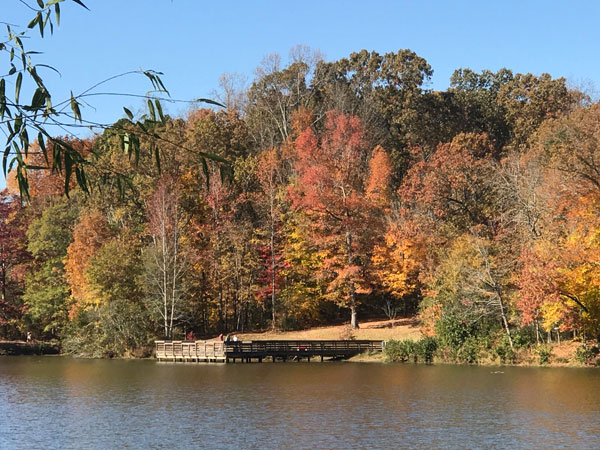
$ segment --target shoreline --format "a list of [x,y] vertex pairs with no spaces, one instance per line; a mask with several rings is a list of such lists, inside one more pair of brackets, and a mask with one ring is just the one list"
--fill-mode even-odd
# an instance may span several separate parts
[[367,355],[361,354],[344,361],[350,363],[384,364],[395,365],[426,365],[430,366],[443,365],[465,366],[497,368],[502,367],[558,368],[579,368],[600,369],[600,365],[596,364],[585,364],[574,362],[565,363],[563,362],[553,362],[542,364],[533,362],[511,363],[513,364],[489,361],[485,361],[478,363],[471,363],[451,361],[445,361],[436,357],[432,363],[405,361],[407,362],[393,361],[387,361],[385,354]]
[[0,341],[0,356],[14,356],[45,355],[60,355],[60,348],[58,344],[50,342],[43,342],[35,341],[37,342],[15,341]]
[[[249,332],[231,333],[231,337],[236,336],[242,341],[265,340],[364,340],[402,341],[409,340],[416,342],[423,338],[418,322],[413,318],[408,317],[391,320],[374,320],[361,322],[359,329],[351,330],[348,324],[313,327],[305,330],[276,331],[268,330]],[[580,341],[566,340],[559,344],[544,344],[546,350],[545,361],[540,362],[541,358],[535,346],[515,348],[512,361],[502,362],[492,349],[482,349],[475,363],[453,360],[447,352],[438,350],[433,359],[432,365],[448,364],[493,367],[553,367],[600,368],[600,355],[596,354],[585,363],[576,358],[576,352],[581,346]],[[33,342],[19,341],[0,341],[0,355],[56,355],[87,359],[121,359],[125,360],[144,359],[154,359],[154,344],[138,348],[122,356],[115,356],[108,354],[101,356],[93,356],[82,354],[61,353],[60,344],[55,341],[51,342],[37,341]],[[411,355],[407,361],[390,361],[383,352],[374,354],[359,354],[343,361],[347,362],[395,364],[400,363],[415,364]],[[205,341],[208,342],[218,341],[217,336]],[[590,349],[597,343],[589,341]],[[426,364],[420,360],[417,364]]]
[[[384,353],[367,354],[363,353],[344,360],[325,360],[324,363],[333,362],[396,365],[426,365],[430,366],[445,365],[482,367],[492,368],[509,367],[552,368],[570,368],[579,369],[583,368],[600,369],[599,361],[594,364],[585,364],[572,361],[566,362],[550,362],[542,364],[531,360],[518,363],[503,363],[496,361],[485,360],[477,363],[472,363],[452,361],[445,361],[437,356],[432,363],[406,361],[388,361]],[[156,360],[154,356],[140,357],[133,356],[97,358],[61,353],[55,344],[41,342],[27,343],[21,341],[9,342],[0,342],[0,356],[37,356],[68,357],[78,359],[96,359],[129,361],[134,360]],[[193,365],[205,363],[180,363],[179,364]],[[316,360],[307,364],[322,364]],[[306,364],[306,361],[301,361]]]

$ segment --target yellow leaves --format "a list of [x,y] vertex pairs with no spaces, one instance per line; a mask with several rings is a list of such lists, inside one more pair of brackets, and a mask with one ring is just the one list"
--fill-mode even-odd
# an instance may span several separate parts
[[[555,223],[560,232],[553,237],[538,240],[532,248],[532,257],[527,266],[529,272],[523,272],[521,278],[522,290],[535,295],[538,300],[540,316],[545,329],[549,330],[557,326],[564,330],[582,327],[586,330],[593,332],[600,331],[600,217],[597,206],[598,202],[597,194],[578,198],[575,204],[571,204],[567,215],[556,219]],[[538,291],[534,291],[530,286],[536,279],[545,281],[540,284]],[[525,314],[527,313],[525,305],[520,305]],[[524,274],[530,277],[524,279]]]
[[542,326],[545,331],[551,331],[556,327],[562,322],[563,322],[569,313],[569,309],[565,303],[559,302],[549,302],[545,303],[541,306],[542,322]]
[[396,298],[401,298],[406,295],[411,293],[417,288],[418,280],[417,278],[420,265],[420,260],[422,256],[420,247],[403,235],[400,229],[395,225],[391,225],[385,235],[383,244],[375,246],[372,259],[375,277],[381,284],[389,294]]

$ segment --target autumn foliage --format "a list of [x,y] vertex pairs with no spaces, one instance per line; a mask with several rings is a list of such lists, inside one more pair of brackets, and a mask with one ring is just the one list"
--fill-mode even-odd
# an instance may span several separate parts
[[[600,336],[600,205],[599,104],[586,104],[584,94],[567,89],[566,79],[510,72],[456,70],[446,91],[432,92],[423,86],[433,73],[426,61],[407,49],[382,55],[364,50],[332,63],[310,58],[294,61],[287,67],[262,67],[248,90],[230,94],[227,110],[199,109],[146,126],[148,133],[140,138],[140,156],[132,159],[123,148],[117,125],[90,139],[68,141],[90,160],[90,193],[83,193],[73,184],[66,200],[59,167],[50,168],[34,145],[27,163],[43,168],[30,175],[31,202],[27,205],[5,191],[0,200],[0,333],[16,337],[31,328],[39,338],[61,338],[69,351],[97,355],[130,353],[159,336],[176,339],[190,334],[201,338],[251,329],[290,329],[344,321],[355,327],[365,318],[416,316],[425,334],[439,340],[444,355],[473,363],[481,345],[510,361],[521,346],[566,337],[587,342]],[[114,175],[115,179],[94,175],[94,166]]]

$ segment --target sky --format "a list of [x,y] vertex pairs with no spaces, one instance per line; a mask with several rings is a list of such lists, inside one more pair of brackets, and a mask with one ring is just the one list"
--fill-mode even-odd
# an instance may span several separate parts
[[[506,67],[516,72],[540,74],[546,72],[555,77],[566,76],[572,85],[589,90],[593,95],[600,84],[600,40],[597,34],[597,19],[600,15],[600,2],[574,0],[568,3],[551,0],[445,1],[378,1],[306,0],[301,2],[281,1],[113,0],[83,0],[89,11],[68,0],[61,4],[61,23],[52,36],[41,39],[38,33],[30,33],[25,46],[44,53],[36,56],[35,62],[48,64],[59,70],[60,76],[49,70],[42,72],[55,102],[69,97],[70,91],[77,94],[112,76],[138,69],[151,69],[165,73],[162,78],[173,99],[188,100],[212,96],[222,73],[243,73],[252,81],[254,70],[266,54],[277,52],[285,65],[291,48],[299,43],[320,50],[327,61],[334,61],[362,49],[384,53],[409,48],[428,61],[435,71],[429,89],[445,90],[454,69],[468,67],[476,71]],[[140,100],[118,96],[97,96],[81,109],[83,118],[109,124],[123,116],[123,106],[139,113],[142,107]],[[145,94],[151,87],[140,75],[119,78],[102,86],[97,92]],[[24,27],[33,16],[22,2],[31,0],[2,0],[1,21]],[[175,115],[184,114],[191,106],[187,103],[177,103],[167,107],[168,112]],[[9,61],[6,57],[2,63],[6,68]],[[0,187],[5,183],[0,174]]]

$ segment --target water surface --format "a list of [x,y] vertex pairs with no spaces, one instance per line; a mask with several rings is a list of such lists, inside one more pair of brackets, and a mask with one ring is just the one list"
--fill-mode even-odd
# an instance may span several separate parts
[[217,449],[272,448],[340,449],[345,448],[600,448],[600,370],[585,369],[443,366],[365,364],[349,363],[176,364],[139,361],[80,360],[61,357],[2,357],[0,361],[0,448],[78,448],[213,448]]

